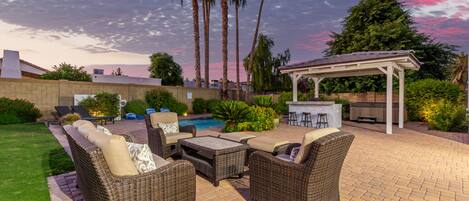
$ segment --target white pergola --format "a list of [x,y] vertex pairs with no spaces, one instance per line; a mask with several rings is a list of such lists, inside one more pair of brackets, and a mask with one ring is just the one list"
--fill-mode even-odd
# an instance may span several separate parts
[[298,80],[303,77],[310,77],[314,82],[314,97],[319,98],[319,85],[322,80],[326,78],[333,78],[372,75],[385,74],[387,79],[386,92],[386,134],[392,134],[392,109],[393,101],[392,97],[393,91],[393,77],[399,78],[399,113],[398,124],[399,128],[403,128],[404,122],[404,89],[405,69],[419,70],[420,66],[418,59],[414,56],[413,51],[401,50],[403,51],[386,51],[360,52],[326,57],[296,64],[280,67],[281,74],[289,73],[292,77],[293,87],[293,101],[297,103],[297,88]]

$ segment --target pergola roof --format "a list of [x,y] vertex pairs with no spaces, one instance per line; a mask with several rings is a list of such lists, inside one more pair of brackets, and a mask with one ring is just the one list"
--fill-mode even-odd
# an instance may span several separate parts
[[[398,51],[380,51],[358,52],[349,54],[345,54],[326,57],[280,67],[280,71],[283,73],[297,72],[306,75],[318,74],[318,75],[326,73],[328,75],[321,75],[323,77],[344,77],[348,76],[342,72],[351,72],[350,76],[355,76],[375,74],[379,74],[382,72],[375,72],[380,65],[379,63],[392,62],[396,64],[396,66],[405,69],[411,69],[418,70],[420,67],[420,63],[411,50],[400,50]],[[333,74],[340,72],[342,73],[335,75]],[[351,71],[360,71],[355,73]]]

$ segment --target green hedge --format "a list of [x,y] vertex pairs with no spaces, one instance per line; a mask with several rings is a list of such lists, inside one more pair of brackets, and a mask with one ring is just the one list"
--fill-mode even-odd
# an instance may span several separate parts
[[452,83],[448,81],[435,80],[431,79],[424,79],[426,80],[421,80],[408,84],[406,88],[406,103],[408,115],[409,120],[418,121],[426,121],[423,114],[422,115],[424,105],[426,105],[428,101],[436,101],[445,100],[453,104],[462,104],[464,98],[464,94],[457,85]]
[[207,101],[201,98],[195,98],[192,103],[192,109],[193,113],[198,114],[206,113],[208,110],[208,106]]
[[26,100],[18,99],[0,98],[0,124],[14,124],[19,123],[34,122],[42,116],[38,108],[36,108],[34,104]]
[[95,116],[118,116],[120,111],[120,107],[119,98],[118,94],[115,94],[104,92],[100,93],[98,93],[93,97],[89,97],[83,100],[78,105],[82,106],[87,109],[89,113]]
[[141,115],[144,115],[145,113],[145,109],[149,108],[148,104],[145,101],[141,100],[137,100],[139,99],[135,100],[134,100],[127,102],[126,106],[124,108],[125,112],[128,113],[133,113]]
[[443,99],[438,101],[431,101],[427,102],[423,109],[424,116],[428,123],[431,128],[444,131],[467,131],[466,111],[463,105],[459,104],[455,104],[447,100]]
[[188,112],[188,106],[183,103],[178,102],[173,96],[170,92],[164,90],[156,89],[155,90],[147,91],[145,94],[145,100],[148,104],[149,106],[154,108],[158,111],[163,107],[168,109],[173,112],[175,112],[179,115],[182,115]]
[[211,99],[206,101],[207,105],[207,112],[212,113],[214,113],[216,109],[223,101],[216,99]]

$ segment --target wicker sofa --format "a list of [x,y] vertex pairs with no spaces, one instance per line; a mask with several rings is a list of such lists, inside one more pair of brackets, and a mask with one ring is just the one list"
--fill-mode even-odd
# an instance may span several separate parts
[[178,122],[178,118],[176,113],[168,112],[157,112],[149,115],[145,115],[145,120],[148,136],[148,144],[153,153],[166,159],[172,156],[180,153],[180,148],[177,142],[180,139],[190,138],[196,136],[196,129],[194,125],[183,126],[179,127],[180,133],[170,134],[165,135],[162,129],[157,127],[156,124],[159,122],[167,123]]
[[[85,200],[91,201],[96,200],[114,200],[119,201],[142,200],[146,201],[157,200],[163,200],[168,201],[172,200],[195,201],[195,170],[192,164],[186,161],[167,162],[162,166],[153,171],[133,176],[116,176],[112,174],[106,162],[102,151],[79,133],[77,129],[71,126],[66,126],[65,129],[70,147],[77,175],[77,182],[80,190],[83,195]],[[126,137],[127,142],[132,138]]]
[[[339,178],[342,165],[354,137],[353,135],[339,131],[322,137],[309,144],[309,153],[306,157],[306,161],[301,163],[287,162],[265,152],[254,152],[250,157],[250,162],[249,166],[250,172],[250,196],[253,201],[285,200],[292,201],[335,201],[340,200],[339,191]],[[294,147],[301,146],[301,144],[291,144],[286,151],[288,155]]]

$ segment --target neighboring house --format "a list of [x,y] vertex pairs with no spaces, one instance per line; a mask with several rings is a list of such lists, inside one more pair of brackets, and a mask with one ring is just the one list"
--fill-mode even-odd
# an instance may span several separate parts
[[36,78],[40,77],[43,73],[49,72],[47,69],[40,67],[24,60],[20,59],[18,51],[4,50],[3,57],[4,58],[0,58],[0,78],[14,78],[18,79],[27,77],[32,78]]
[[161,79],[151,78],[136,77],[126,76],[105,75],[104,74],[104,70],[102,69],[93,69],[94,74],[92,76],[92,82],[97,83],[104,83],[125,84],[131,84],[144,85],[157,86],[161,86]]

